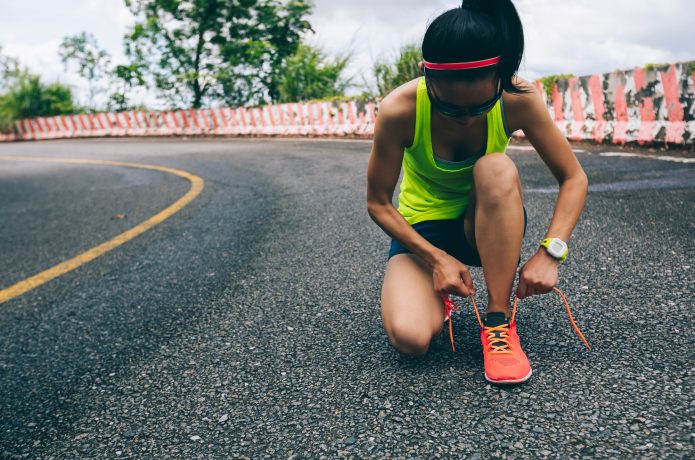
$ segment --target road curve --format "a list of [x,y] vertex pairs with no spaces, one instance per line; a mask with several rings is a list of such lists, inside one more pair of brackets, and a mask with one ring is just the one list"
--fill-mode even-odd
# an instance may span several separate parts
[[[576,153],[592,183],[586,209],[570,243],[571,257],[561,268],[559,287],[567,294],[576,320],[594,349],[589,353],[574,335],[561,302],[555,294],[524,300],[518,313],[519,334],[535,370],[532,379],[524,386],[500,389],[485,383],[474,316],[466,300],[454,323],[457,352],[453,355],[445,333],[434,342],[424,359],[401,357],[388,345],[379,316],[379,294],[389,240],[368,218],[364,203],[369,142],[280,140],[139,140],[135,139],[0,144],[0,155],[79,158],[153,164],[188,171],[206,181],[199,197],[166,221],[95,260],[0,305],[0,458],[304,458],[367,457],[421,458],[444,457],[481,458],[594,457],[693,458],[692,387],[694,358],[693,281],[695,164],[638,157],[602,156],[600,147]],[[20,161],[0,163],[0,290],[112,238],[156,213],[186,193],[190,184],[173,176],[134,169]],[[537,155],[523,148],[508,151],[520,170],[529,220],[522,259],[530,257],[547,227],[558,187]],[[473,268],[475,285],[483,286],[482,271]]]

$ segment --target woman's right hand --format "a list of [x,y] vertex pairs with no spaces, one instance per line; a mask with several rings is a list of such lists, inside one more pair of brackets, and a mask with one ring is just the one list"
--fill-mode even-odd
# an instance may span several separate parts
[[473,282],[468,267],[450,255],[445,254],[435,262],[433,269],[433,278],[435,291],[441,294],[452,294],[464,297],[474,294],[474,289]]

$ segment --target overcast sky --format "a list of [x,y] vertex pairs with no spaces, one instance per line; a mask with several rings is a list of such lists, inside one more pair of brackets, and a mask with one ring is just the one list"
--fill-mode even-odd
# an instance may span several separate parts
[[[531,79],[556,73],[590,74],[651,63],[681,61],[695,59],[695,42],[692,32],[695,2],[691,0],[514,0],[523,22],[527,42],[524,61],[520,70],[521,76]],[[123,62],[122,37],[133,20],[122,0],[0,0],[0,44],[4,54],[14,56],[48,81],[57,80],[79,87],[85,87],[76,77],[65,72],[57,54],[58,46],[64,36],[86,31],[94,34],[102,47],[107,48],[117,63]],[[421,40],[428,23],[444,11],[458,5],[458,1],[436,0],[315,0],[314,12],[310,19],[316,32],[307,37],[310,43],[319,44],[330,53],[351,49],[355,57],[350,72],[357,82],[371,79],[372,62],[379,56],[393,56],[401,45]]]

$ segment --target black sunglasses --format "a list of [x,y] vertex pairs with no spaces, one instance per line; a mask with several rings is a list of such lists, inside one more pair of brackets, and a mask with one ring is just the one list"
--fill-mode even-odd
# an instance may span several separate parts
[[427,68],[424,69],[426,85],[428,96],[433,107],[444,116],[456,118],[464,116],[469,116],[473,117],[481,115],[490,111],[501,98],[503,93],[503,89],[500,81],[498,84],[499,88],[497,95],[488,101],[476,106],[463,107],[451,104],[449,104],[438,99],[432,88],[431,78]]

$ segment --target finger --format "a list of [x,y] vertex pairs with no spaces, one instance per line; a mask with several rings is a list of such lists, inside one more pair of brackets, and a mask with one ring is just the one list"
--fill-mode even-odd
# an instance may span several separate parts
[[519,299],[523,299],[525,296],[526,290],[526,286],[524,282],[520,280],[519,284],[517,288],[516,295]]
[[468,288],[464,285],[462,283],[461,287],[458,288],[456,294],[457,295],[461,297],[467,298],[470,296],[470,292]]
[[469,293],[474,293],[474,286],[472,278],[468,269],[465,269],[461,271],[461,275],[463,282],[468,289]]
[[451,292],[456,295],[463,297],[467,297],[471,294],[469,289],[465,284],[462,279],[459,279],[457,283],[453,284],[451,287]]
[[519,283],[519,287],[516,288],[516,296],[521,300],[523,300],[524,297],[526,297],[526,287],[520,284]]

